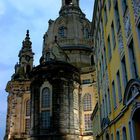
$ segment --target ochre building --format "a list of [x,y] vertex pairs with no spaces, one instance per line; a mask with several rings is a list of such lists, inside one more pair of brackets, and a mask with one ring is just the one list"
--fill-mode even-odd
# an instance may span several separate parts
[[140,140],[140,1],[136,0],[95,0],[94,10],[93,14],[92,31],[93,36],[94,40],[95,52],[96,56],[95,59],[97,75],[97,81],[98,97],[98,101],[92,115],[93,125],[93,134],[95,139],[100,140]]
[[93,140],[92,130],[91,115],[96,103],[97,94],[96,89],[96,80],[93,47],[93,41],[90,32],[91,28],[91,24],[79,7],[79,0],[62,0],[62,5],[59,13],[59,17],[55,20],[48,20],[49,27],[43,38],[43,46],[42,55],[40,58],[40,65],[33,67],[34,54],[32,50],[32,42],[30,41],[29,30],[22,44],[22,47],[19,53],[19,60],[15,67],[15,72],[12,76],[11,80],[7,83],[6,90],[8,93],[8,104],[6,128],[5,140],[43,140]]

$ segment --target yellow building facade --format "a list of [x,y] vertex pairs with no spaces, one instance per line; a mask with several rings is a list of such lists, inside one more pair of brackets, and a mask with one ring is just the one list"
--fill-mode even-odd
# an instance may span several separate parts
[[96,56],[95,58],[98,86],[98,103],[96,106],[96,110],[94,110],[92,116],[93,124],[94,128],[98,128],[98,131],[94,132],[93,131],[95,139],[110,140],[139,140],[140,138],[140,90],[140,34],[140,2],[136,0],[95,0],[93,16],[92,28],[92,32],[94,39],[94,43]]

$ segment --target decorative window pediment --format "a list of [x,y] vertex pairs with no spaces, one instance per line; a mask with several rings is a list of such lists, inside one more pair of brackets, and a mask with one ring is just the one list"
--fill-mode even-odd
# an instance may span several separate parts
[[128,83],[125,90],[124,97],[124,102],[123,100],[124,105],[127,105],[135,99],[140,93],[140,80],[136,79],[131,79]]

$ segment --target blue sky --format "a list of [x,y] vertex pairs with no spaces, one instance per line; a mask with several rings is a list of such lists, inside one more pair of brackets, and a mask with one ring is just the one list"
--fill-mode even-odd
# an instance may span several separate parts
[[[0,140],[3,140],[3,137],[5,133],[6,118],[7,104],[7,95],[8,95],[5,91],[6,83],[10,80],[12,75],[14,72],[14,67],[15,65],[18,61],[18,53],[22,46],[22,42],[25,37],[26,31],[28,28],[30,31],[30,35],[32,43],[33,52],[35,53],[34,61],[34,65],[40,64],[39,63],[39,59],[41,55],[42,49],[43,36],[46,31],[47,31],[48,25],[48,20],[51,19],[55,19],[59,16],[59,12],[61,5],[61,0],[0,0]],[[80,0],[80,4],[82,11],[86,14],[88,19],[91,21],[92,17],[94,0]]]

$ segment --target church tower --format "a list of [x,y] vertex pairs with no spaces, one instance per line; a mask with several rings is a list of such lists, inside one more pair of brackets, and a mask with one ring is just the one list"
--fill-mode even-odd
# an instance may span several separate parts
[[[23,46],[19,54],[19,62],[15,68],[15,73],[12,78],[12,79],[8,84],[6,89],[10,94],[12,91],[11,87],[16,80],[17,88],[22,84],[28,89],[28,93],[24,88],[20,97],[25,97],[22,95],[26,95],[26,99],[29,103],[30,98],[30,107],[29,107],[21,103],[24,100],[19,100],[20,109],[25,111],[22,115],[19,113],[13,114],[16,116],[22,116],[23,119],[22,124],[17,122],[13,119],[13,123],[20,127],[24,127],[23,131],[17,135],[17,130],[12,132],[8,130],[12,128],[9,125],[7,128],[8,132],[6,134],[9,136],[13,135],[14,138],[19,138],[35,140],[81,140],[93,139],[92,134],[92,124],[90,118],[93,110],[96,103],[96,78],[94,64],[94,56],[92,48],[92,38],[90,34],[91,24],[90,22],[80,8],[79,0],[62,0],[62,4],[61,8],[59,12],[59,17],[55,20],[49,20],[49,26],[47,31],[44,35],[42,55],[40,58],[40,64],[33,68],[33,55],[31,48],[31,44],[29,35],[29,31],[27,31],[26,37],[23,42]],[[27,107],[30,109],[30,115],[26,117],[26,111]],[[11,120],[7,117],[7,124]],[[28,132],[27,130],[27,125],[29,126],[30,121],[30,130],[28,126]],[[8,104],[10,105],[11,99]],[[15,97],[17,101],[17,96],[15,96]],[[10,106],[9,105],[8,110],[9,110]],[[27,83],[27,87],[25,86]]]
[[25,139],[29,138],[30,120],[30,85],[29,74],[31,71],[33,67],[33,57],[34,53],[32,51],[32,43],[30,40],[29,34],[29,30],[27,30],[26,36],[22,44],[22,47],[19,53],[19,61],[15,66],[15,72],[12,77],[10,81],[7,83],[6,90],[9,93],[8,98],[8,103],[6,129],[5,140],[8,140],[20,138],[25,138]]

